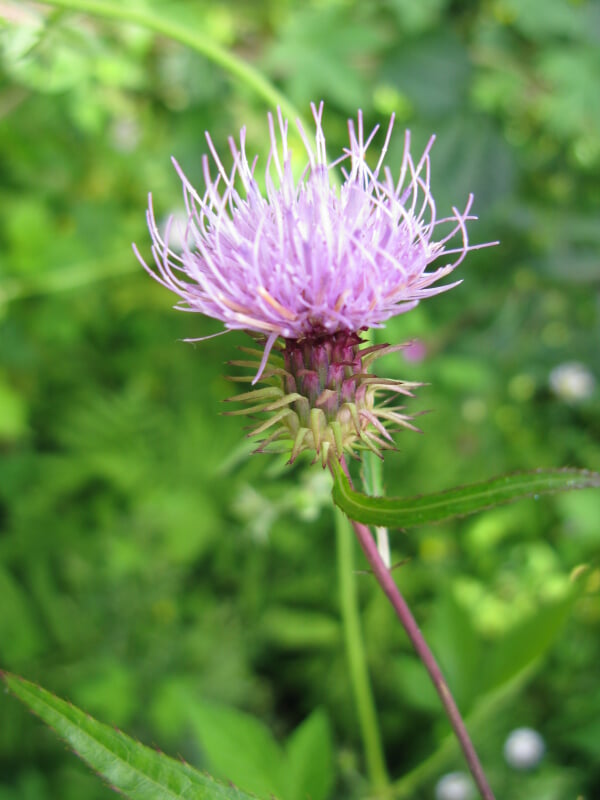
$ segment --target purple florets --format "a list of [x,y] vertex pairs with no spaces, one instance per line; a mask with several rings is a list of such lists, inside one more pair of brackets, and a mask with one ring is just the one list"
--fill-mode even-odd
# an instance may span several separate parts
[[[204,195],[197,193],[175,161],[175,167],[183,183],[188,222],[178,240],[183,247],[169,246],[172,217],[162,238],[155,220],[151,196],[147,218],[153,241],[154,267],[149,267],[135,250],[140,261],[154,279],[181,297],[177,307],[221,320],[227,329],[242,329],[256,336],[264,348],[239,348],[253,360],[232,361],[232,365],[253,369],[254,376],[237,376],[231,380],[265,384],[231,399],[248,407],[228,413],[259,416],[249,435],[260,438],[260,451],[288,452],[292,462],[303,452],[311,452],[323,465],[368,448],[377,454],[394,447],[393,432],[413,427],[400,402],[417,385],[378,377],[370,371],[373,362],[403,345],[366,345],[360,333],[414,307],[421,299],[440,293],[457,284],[435,285],[457,267],[468,251],[485,245],[469,246],[467,232],[472,195],[462,212],[453,207],[451,216],[438,219],[430,187],[430,152],[433,136],[416,164],[409,152],[410,136],[407,130],[401,167],[396,180],[383,162],[393,130],[392,116],[378,162],[371,168],[366,154],[378,128],[365,139],[361,111],[356,128],[349,122],[349,146],[337,161],[328,162],[322,125],[323,103],[311,106],[316,126],[315,140],[309,139],[299,121],[297,127],[308,161],[299,179],[294,176],[288,140],[288,122],[277,112],[278,133],[273,116],[269,114],[270,148],[262,193],[255,178],[256,158],[250,164],[245,151],[245,129],[241,130],[239,146],[228,140],[234,164],[228,173],[207,133],[207,142],[218,173],[211,177],[208,155],[203,157]],[[340,164],[344,180],[339,187],[334,170]]]
[[[266,342],[263,366],[277,338],[300,340],[342,331],[353,332],[382,325],[385,320],[413,308],[420,300],[451,288],[457,283],[432,286],[455,269],[470,249],[466,228],[473,197],[469,196],[463,212],[453,209],[451,216],[438,219],[430,187],[430,156],[433,136],[417,164],[409,152],[410,135],[407,130],[400,174],[395,180],[383,163],[394,125],[392,116],[376,167],[369,167],[366,155],[377,128],[364,140],[362,112],[358,114],[358,130],[349,122],[350,145],[336,162],[328,163],[322,124],[323,103],[311,106],[316,126],[315,141],[309,140],[300,123],[296,123],[307,154],[307,164],[299,180],[294,178],[288,141],[288,123],[278,111],[279,142],[273,115],[268,114],[271,145],[265,175],[266,192],[262,194],[254,176],[257,159],[249,163],[245,148],[245,128],[241,130],[239,147],[229,138],[234,167],[227,173],[208,134],[207,140],[218,174],[211,177],[208,155],[203,157],[205,191],[201,197],[174,161],[183,184],[188,220],[181,254],[169,248],[169,223],[163,240],[155,220],[151,197],[147,215],[156,267],[150,267],[136,254],[151,276],[182,298],[178,308],[199,312],[222,321],[227,329],[240,329],[264,334]],[[343,184],[338,188],[329,173],[342,162]],[[428,265],[443,258],[443,263],[427,272]]]

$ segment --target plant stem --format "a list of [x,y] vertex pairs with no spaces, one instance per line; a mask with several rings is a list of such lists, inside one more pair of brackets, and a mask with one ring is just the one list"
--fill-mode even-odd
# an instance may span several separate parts
[[[382,470],[381,460],[374,453],[370,451],[363,455],[361,476],[363,480],[363,486],[366,493],[375,497],[383,495]],[[391,567],[391,557],[390,553],[388,529],[378,525],[375,529],[377,547],[383,562],[388,569]]]
[[389,785],[368,670],[360,622],[354,566],[354,541],[348,519],[339,509],[335,508],[335,525],[340,604],[346,651],[349,665],[351,683],[365,755],[367,771],[372,788],[376,790],[386,789]]
[[[454,699],[437,663],[418,626],[418,625],[392,577],[391,573],[383,563],[374,540],[368,527],[361,523],[351,520],[359,542],[378,582],[391,603],[417,654],[427,670],[444,707],[449,720],[463,751],[471,773],[484,800],[495,800],[494,796]],[[349,480],[351,480],[344,458],[340,463]]]
[[48,5],[138,25],[189,47],[207,58],[244,83],[271,106],[281,108],[283,115],[291,119],[302,117],[294,105],[258,70],[231,52],[198,33],[193,27],[154,12],[149,9],[124,2],[102,2],[98,0],[41,0]]

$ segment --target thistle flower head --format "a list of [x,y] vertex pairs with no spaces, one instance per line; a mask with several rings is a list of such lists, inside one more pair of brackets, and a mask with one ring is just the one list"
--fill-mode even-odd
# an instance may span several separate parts
[[[234,165],[227,171],[207,133],[208,146],[215,166],[212,173],[208,156],[203,156],[204,193],[198,193],[174,161],[183,184],[187,221],[181,253],[169,246],[170,222],[163,237],[157,227],[151,197],[147,217],[153,243],[154,266],[149,266],[136,254],[151,276],[180,297],[177,307],[222,320],[226,329],[241,329],[261,336],[264,346],[253,381],[276,379],[277,372],[265,369],[277,340],[284,340],[281,382],[282,397],[300,393],[314,409],[319,405],[329,423],[349,400],[364,413],[360,425],[354,424],[355,440],[368,430],[379,439],[387,425],[373,420],[373,391],[359,376],[364,374],[359,331],[382,326],[387,319],[413,308],[420,300],[447,290],[458,283],[438,285],[475,247],[469,244],[466,225],[471,218],[472,195],[461,212],[454,207],[450,216],[438,218],[430,186],[430,152],[433,136],[417,162],[410,154],[410,135],[407,130],[399,175],[394,177],[384,161],[393,128],[392,116],[379,158],[371,167],[366,156],[377,129],[365,138],[361,112],[356,126],[349,121],[349,145],[338,160],[328,161],[322,124],[323,106],[311,106],[317,133],[310,139],[300,122],[296,123],[308,160],[299,179],[293,174],[287,122],[279,110],[276,120],[269,114],[270,148],[262,193],[255,175],[258,159],[248,160],[243,127],[238,143],[228,140]],[[321,442],[330,441],[337,454],[340,438],[330,430],[325,437],[313,435],[311,448],[321,455]],[[348,398],[348,371],[353,369],[354,398]],[[317,391],[314,379],[300,375],[301,368],[320,375]],[[337,392],[338,398],[316,403],[323,392]],[[339,187],[331,175],[339,166],[344,180]],[[316,362],[327,359],[327,369]],[[290,392],[290,377],[297,386]]]

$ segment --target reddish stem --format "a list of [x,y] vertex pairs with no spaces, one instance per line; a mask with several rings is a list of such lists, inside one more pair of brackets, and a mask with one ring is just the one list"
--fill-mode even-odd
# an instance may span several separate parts
[[[495,800],[494,796],[454,699],[431,650],[427,644],[407,604],[394,581],[390,572],[380,557],[376,544],[367,525],[350,519],[362,549],[378,582],[390,601],[418,656],[427,670],[443,705],[452,727],[464,753],[469,769],[484,800]],[[352,483],[344,458],[341,465],[350,482]]]

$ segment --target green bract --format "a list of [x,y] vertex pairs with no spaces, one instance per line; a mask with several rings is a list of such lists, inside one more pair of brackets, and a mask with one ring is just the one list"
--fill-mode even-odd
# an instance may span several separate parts
[[[274,347],[259,382],[266,386],[229,398],[248,406],[229,414],[261,414],[260,422],[250,431],[249,436],[265,436],[260,442],[258,452],[290,452],[290,464],[304,451],[310,451],[325,467],[330,459],[339,461],[345,453],[355,455],[357,451],[368,449],[380,456],[383,449],[394,449],[392,434],[402,428],[414,428],[402,405],[395,404],[399,395],[412,396],[412,391],[418,384],[379,378],[369,370],[378,357],[400,350],[404,345],[377,345],[360,348],[364,343],[358,334],[351,332],[338,332],[333,334],[299,340],[283,340]],[[256,361],[232,361],[232,365],[258,369],[263,351],[241,347],[244,352],[256,357]],[[230,378],[235,381],[252,381],[252,376]]]

